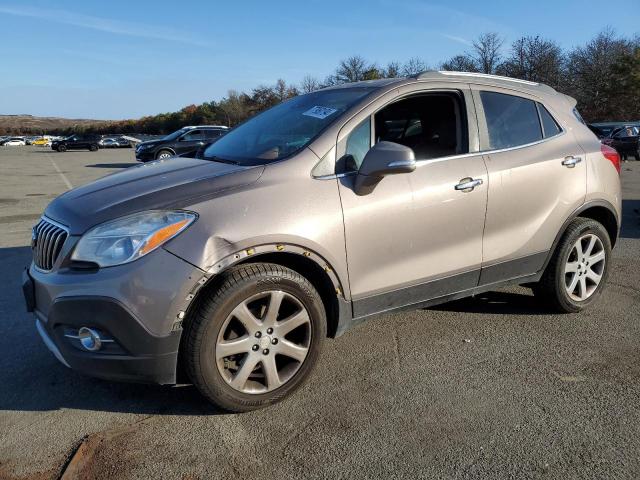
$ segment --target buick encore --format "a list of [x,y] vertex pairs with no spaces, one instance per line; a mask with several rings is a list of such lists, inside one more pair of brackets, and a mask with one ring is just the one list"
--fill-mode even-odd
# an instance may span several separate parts
[[316,364],[325,337],[335,337],[370,317],[403,309],[424,307],[512,284],[530,286],[540,301],[561,312],[579,312],[600,297],[611,263],[611,250],[617,239],[621,219],[620,155],[597,140],[575,109],[576,101],[542,84],[479,74],[426,72],[411,78],[377,80],[337,86],[295,97],[252,118],[207,147],[199,159],[177,158],[141,164],[65,193],[50,203],[32,234],[33,262],[23,276],[24,294],[44,343],[64,365],[99,378],[168,384],[191,381],[209,401],[228,411],[246,411],[277,402],[301,386]]

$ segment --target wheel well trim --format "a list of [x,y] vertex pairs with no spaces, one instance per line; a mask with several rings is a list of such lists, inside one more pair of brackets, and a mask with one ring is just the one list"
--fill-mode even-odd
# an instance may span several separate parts
[[613,205],[609,202],[605,200],[593,200],[582,205],[573,211],[565,221],[556,236],[541,270],[541,271],[545,271],[559,243],[570,223],[582,213],[591,208],[598,207],[604,208],[612,214],[615,220],[617,230],[615,239],[611,239],[612,245],[616,242],[619,235],[619,231],[621,226],[619,218]]
[[176,154],[175,150],[169,147],[163,146],[159,146],[161,147],[156,150],[154,155],[156,155],[162,151],[165,150],[170,152],[174,155]]
[[338,297],[344,297],[344,292],[343,283],[333,267],[324,257],[311,249],[295,244],[282,242],[284,243],[267,243],[245,248],[225,256],[213,264],[207,271],[207,275],[214,276],[218,275],[233,266],[240,263],[245,262],[250,258],[258,258],[263,255],[270,254],[292,254],[304,257],[316,263],[325,273],[331,281]]

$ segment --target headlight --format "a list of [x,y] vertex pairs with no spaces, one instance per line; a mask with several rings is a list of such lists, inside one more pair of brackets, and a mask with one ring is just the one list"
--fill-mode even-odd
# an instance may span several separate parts
[[184,230],[197,218],[196,214],[182,211],[148,211],[135,214],[104,223],[95,227],[83,235],[74,249],[71,259],[77,261],[93,262],[102,267],[118,265],[133,261],[151,252]]

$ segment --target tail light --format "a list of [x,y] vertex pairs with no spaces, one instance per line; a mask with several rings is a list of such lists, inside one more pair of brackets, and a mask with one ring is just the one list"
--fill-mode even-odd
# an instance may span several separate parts
[[608,159],[613,165],[616,169],[619,174],[621,170],[621,161],[619,153],[613,148],[607,145],[601,144],[601,151],[604,157]]

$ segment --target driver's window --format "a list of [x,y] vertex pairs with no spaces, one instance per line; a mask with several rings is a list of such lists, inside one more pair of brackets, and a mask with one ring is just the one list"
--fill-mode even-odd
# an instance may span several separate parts
[[204,140],[204,132],[201,130],[194,130],[184,135],[181,139],[183,141],[199,141]]
[[346,171],[356,171],[359,169],[366,154],[369,150],[371,146],[371,120],[369,116],[368,118],[358,125],[349,135],[347,139],[344,161],[345,162],[344,169]]

